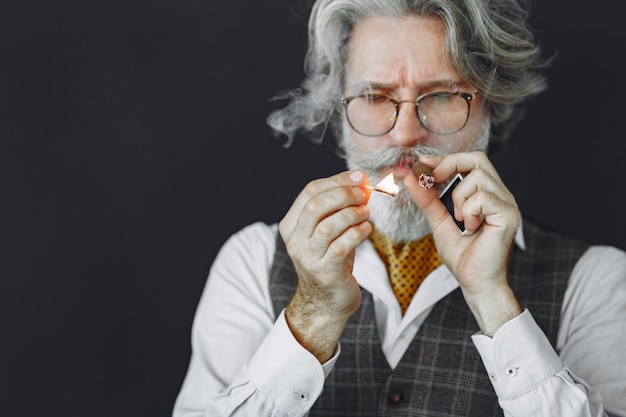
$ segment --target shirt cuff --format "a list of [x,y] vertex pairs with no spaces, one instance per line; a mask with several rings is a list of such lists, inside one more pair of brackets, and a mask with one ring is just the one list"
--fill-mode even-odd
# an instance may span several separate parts
[[316,357],[298,343],[287,325],[283,310],[278,317],[273,327],[266,337],[254,356],[248,364],[248,376],[259,392],[275,404],[278,409],[285,411],[288,415],[297,414],[309,409],[320,395],[326,377],[333,367],[339,354],[339,348],[331,359],[322,366]]
[[563,364],[553,347],[528,310],[524,310],[521,314],[503,325],[496,333],[493,338],[480,334],[473,335],[472,339],[481,357],[497,396],[502,399],[514,397],[552,376],[563,368]]

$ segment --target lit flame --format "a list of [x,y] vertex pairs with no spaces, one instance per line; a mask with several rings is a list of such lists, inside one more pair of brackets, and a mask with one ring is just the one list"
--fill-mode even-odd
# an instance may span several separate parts
[[394,196],[398,193],[399,189],[399,185],[396,185],[394,176],[392,171],[387,176],[382,179],[374,188],[375,190]]

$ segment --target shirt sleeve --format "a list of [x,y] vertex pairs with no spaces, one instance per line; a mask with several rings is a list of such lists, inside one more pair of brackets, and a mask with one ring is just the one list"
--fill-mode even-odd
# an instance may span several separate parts
[[626,252],[613,247],[603,246],[592,246],[577,265],[573,273],[565,295],[557,348],[560,356],[572,373],[583,379],[602,396],[605,410],[609,416],[626,417]]
[[528,310],[501,327],[492,338],[479,334],[471,336],[481,357],[505,415],[511,417],[544,416],[593,417],[607,416],[626,416],[626,352],[623,339],[626,332],[626,259],[625,253],[614,248],[593,247],[583,256],[574,270],[565,295],[556,352]]
[[492,339],[481,334],[472,337],[481,357],[505,415],[509,417],[543,416],[596,417],[603,416],[601,399],[598,394],[590,390],[582,381],[578,383],[566,368],[541,330],[532,317],[529,311],[525,310],[521,315],[508,322],[499,329]]
[[174,406],[173,416],[215,417],[228,416],[305,416],[321,392],[325,378],[333,367],[339,352],[322,367],[316,358],[296,341],[289,329],[282,312],[275,318],[268,287],[268,278],[275,249],[274,240],[277,232],[275,227],[257,223],[233,235],[221,249],[212,267],[197,309],[192,328],[192,351],[189,367]]

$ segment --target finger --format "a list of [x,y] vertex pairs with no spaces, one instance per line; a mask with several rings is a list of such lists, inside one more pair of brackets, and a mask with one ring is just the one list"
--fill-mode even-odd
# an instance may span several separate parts
[[[515,199],[511,192],[499,181],[495,179],[487,172],[480,167],[470,173],[457,185],[452,194],[453,203],[456,211],[471,197],[479,191],[492,194],[512,205],[516,205]],[[463,215],[456,219],[463,221]]]
[[[461,173],[465,177],[469,175],[474,171],[481,170],[485,172],[492,177],[495,182],[504,188],[504,185],[494,166],[489,160],[484,152],[476,151],[474,152],[464,152],[449,154],[440,159],[439,163],[433,169],[433,174],[437,180],[450,178],[457,173]],[[429,157],[423,158],[428,162]],[[421,162],[423,157],[419,157]]]
[[[297,224],[297,230],[293,232],[299,234],[305,238],[311,238],[324,220],[332,216],[334,221],[324,222],[324,225],[329,226],[323,235],[333,238],[350,223],[353,216],[347,216],[346,213],[361,213],[366,210],[367,194],[363,188],[350,186],[352,187],[341,187],[328,190],[316,195],[308,200],[302,209]],[[367,211],[367,217],[363,219],[361,214],[358,221],[363,221],[369,217],[369,211]]]
[[369,237],[373,229],[372,225],[368,221],[364,221],[348,228],[335,239],[331,243],[327,251],[327,256],[337,259],[343,259],[350,253],[356,249],[356,247]]
[[[348,252],[355,248],[350,243],[356,240],[359,245],[368,235],[363,236],[359,234],[356,237],[351,229],[367,221],[370,216],[369,208],[365,205],[359,205],[357,206],[349,206],[335,212],[331,215],[321,220],[315,229],[309,241],[309,246],[308,250],[310,254],[319,258],[324,257],[330,248],[337,240],[344,242],[345,246],[341,245],[334,250],[337,252]],[[350,235],[347,239],[341,239],[344,234]]]
[[468,219],[460,208],[474,193],[481,191],[492,194],[512,205],[517,206],[514,196],[505,186],[491,163],[483,152],[468,152],[462,153],[450,154],[444,157],[429,155],[420,156],[420,162],[432,167],[436,182],[444,181],[458,172],[464,173],[464,178],[455,189],[452,194],[452,199],[454,206],[453,216],[460,221],[466,222],[465,227],[468,232],[472,232],[478,228],[485,217],[479,214]]
[[449,233],[453,232],[458,234],[458,228],[444,205],[441,201],[435,188],[425,189],[419,186],[417,180],[414,176],[410,175],[404,178],[404,186],[411,195],[416,204],[424,214],[430,225],[433,232],[440,230],[444,233]]
[[477,230],[483,222],[492,232],[500,233],[508,238],[514,236],[520,218],[520,214],[516,205],[510,204],[502,199],[497,195],[487,192],[479,191],[475,193],[460,206],[460,211],[467,230],[472,232]]
[[366,199],[369,195],[369,190],[366,189],[365,185],[367,181],[366,175],[362,170],[351,171],[343,172],[327,178],[319,179],[309,182],[296,198],[294,202],[280,223],[280,231],[284,238],[293,234],[298,224],[305,206],[311,199],[327,191],[341,187],[348,186],[362,187],[365,191]]
[[468,198],[464,199],[459,203],[454,205],[454,215],[456,219],[463,222],[466,231],[473,234],[480,226],[488,213],[485,213],[485,208],[484,201],[480,198],[478,193],[474,193]]

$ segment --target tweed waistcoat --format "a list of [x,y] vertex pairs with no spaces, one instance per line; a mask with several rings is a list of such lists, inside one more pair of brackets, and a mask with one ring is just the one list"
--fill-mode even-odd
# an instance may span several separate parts
[[[323,392],[311,409],[310,416],[331,417],[367,417],[400,416],[439,417],[467,416],[486,417],[503,415],[493,388],[470,336],[480,330],[458,288],[437,303],[419,330],[395,369],[390,368],[383,353],[376,323],[372,295],[362,287],[362,301],[360,307],[347,324],[340,340],[342,352],[326,381]],[[540,229],[525,218],[524,223],[525,251],[515,246],[512,254],[509,273],[511,284],[522,307],[528,308],[540,327],[555,347],[563,297],[572,269],[589,245]],[[295,289],[296,275],[281,238],[278,235],[276,252],[270,276],[270,288],[275,313],[279,313],[288,303]]]

